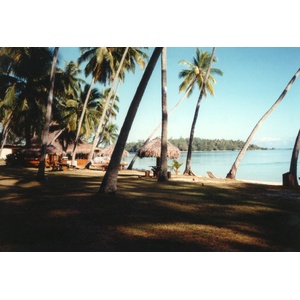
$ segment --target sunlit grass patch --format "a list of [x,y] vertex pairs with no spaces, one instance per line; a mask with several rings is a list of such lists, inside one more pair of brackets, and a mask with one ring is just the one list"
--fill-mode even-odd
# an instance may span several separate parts
[[270,249],[270,245],[268,245],[267,241],[261,238],[246,233],[238,228],[236,229],[225,228],[211,225],[201,224],[177,223],[169,223],[167,224],[144,224],[141,226],[121,226],[117,228],[120,232],[133,238],[144,238],[146,243],[151,243],[152,240],[158,240],[162,242],[169,241],[181,243],[184,242],[188,244],[197,244],[208,251],[235,251],[242,247],[252,246],[253,247],[258,247],[262,250]]

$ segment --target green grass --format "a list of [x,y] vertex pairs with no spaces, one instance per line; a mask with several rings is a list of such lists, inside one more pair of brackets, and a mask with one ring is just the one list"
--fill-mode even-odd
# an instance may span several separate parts
[[118,191],[113,194],[98,193],[103,173],[89,170],[58,172],[47,172],[47,182],[39,183],[34,180],[37,170],[32,169],[10,168],[0,165],[0,251],[7,251],[300,251],[300,190],[269,185],[251,184],[228,180],[208,180],[204,178],[197,178],[196,182],[178,181],[170,181],[166,183],[159,183],[153,179],[140,178],[136,173],[122,172],[118,179]]

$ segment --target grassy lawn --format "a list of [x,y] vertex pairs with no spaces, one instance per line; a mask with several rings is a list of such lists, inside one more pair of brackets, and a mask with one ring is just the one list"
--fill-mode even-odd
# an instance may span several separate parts
[[213,180],[197,177],[190,178],[181,176],[166,183],[159,183],[152,178],[148,179],[141,177],[141,173],[125,171],[120,172],[118,180],[118,191],[114,194],[101,194],[97,192],[104,172],[88,170],[79,170],[59,172],[47,171],[47,181],[41,184],[35,181],[36,169],[0,167],[0,251],[125,251],[285,251],[300,251],[300,190],[296,188],[286,188],[279,186],[257,184],[226,180]]

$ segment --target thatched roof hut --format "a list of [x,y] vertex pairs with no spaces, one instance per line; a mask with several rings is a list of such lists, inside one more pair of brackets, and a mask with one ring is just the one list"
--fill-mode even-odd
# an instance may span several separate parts
[[[139,149],[137,153],[138,157],[142,158],[145,157],[156,157],[156,158],[160,157],[161,153],[161,139],[162,138],[158,137],[150,141],[145,145]],[[171,159],[177,159],[180,155],[180,150],[169,142],[167,142],[167,157]]]
[[[113,143],[112,145],[110,145],[104,148],[100,149],[98,149],[99,151],[98,155],[101,156],[107,156],[111,157],[114,150],[115,146]],[[127,157],[129,156],[129,152],[126,150],[124,150],[122,155],[123,157]]]

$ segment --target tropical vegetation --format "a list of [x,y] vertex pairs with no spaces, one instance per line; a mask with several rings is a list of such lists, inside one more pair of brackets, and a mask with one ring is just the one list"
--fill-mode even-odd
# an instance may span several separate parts
[[[192,151],[236,151],[241,149],[244,145],[244,141],[240,140],[213,139],[202,139],[199,137],[195,137],[193,143]],[[173,138],[169,138],[169,142],[178,148],[182,151],[188,151],[188,146],[189,138],[184,138],[182,137],[177,139]],[[141,141],[126,143],[126,150],[130,152],[136,152],[143,145],[143,141],[139,140]],[[263,147],[253,144],[251,144],[247,150],[267,150],[267,148]]]

